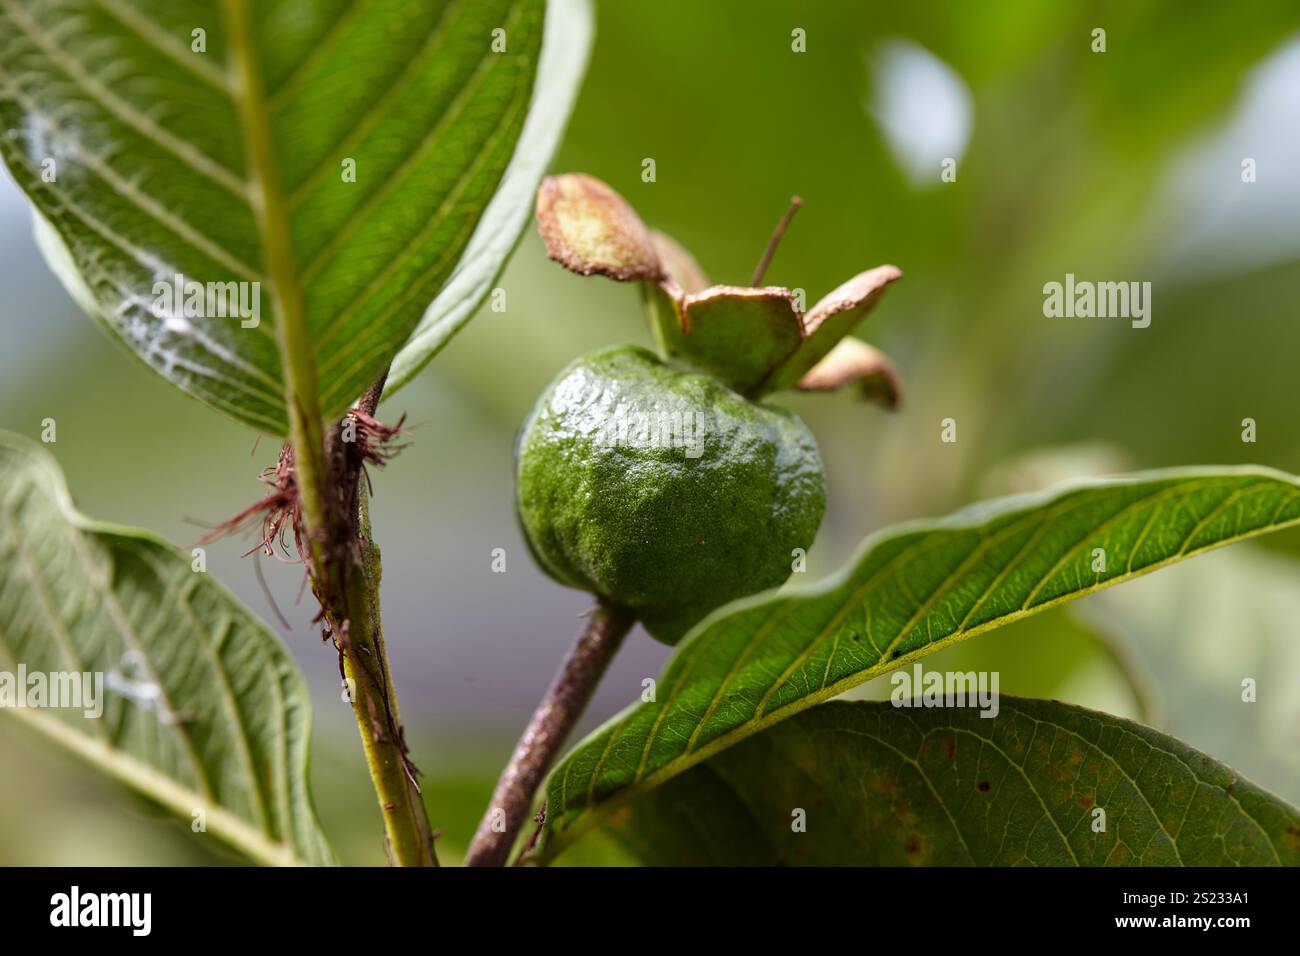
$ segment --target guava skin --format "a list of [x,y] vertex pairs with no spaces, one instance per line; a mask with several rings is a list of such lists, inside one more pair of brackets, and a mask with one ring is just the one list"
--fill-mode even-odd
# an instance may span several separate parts
[[[643,348],[622,346],[589,353],[568,365],[544,391],[522,429],[517,456],[518,511],[530,547],[542,568],[559,582],[597,594],[637,614],[649,634],[673,645],[704,615],[730,600],[782,584],[792,571],[793,549],[810,547],[826,508],[824,469],[813,437],[801,420],[788,411],[753,403],[710,376],[677,371]],[[696,423],[689,431],[659,432],[664,423]]]

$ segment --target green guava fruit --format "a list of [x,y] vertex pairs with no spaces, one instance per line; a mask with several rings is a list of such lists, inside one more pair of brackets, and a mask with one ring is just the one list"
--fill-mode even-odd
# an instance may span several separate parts
[[753,403],[710,376],[677,371],[643,348],[623,346],[596,351],[574,361],[545,389],[522,429],[517,454],[518,511],[531,549],[540,566],[560,583],[594,593],[635,613],[652,636],[673,645],[704,615],[730,600],[781,584],[791,573],[797,550],[811,547],[827,502],[824,470],[813,436],[799,418],[784,410]]

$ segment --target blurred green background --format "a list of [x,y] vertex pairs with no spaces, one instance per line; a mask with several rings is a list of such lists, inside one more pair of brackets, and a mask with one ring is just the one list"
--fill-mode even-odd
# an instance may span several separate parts
[[[591,172],[620,190],[648,221],[690,247],[714,281],[744,283],[792,193],[806,200],[766,278],[818,297],[861,269],[892,261],[906,273],[858,333],[893,356],[908,386],[903,409],[889,416],[843,395],[783,398],[817,434],[829,472],[830,506],[807,575],[829,574],[871,530],[901,520],[943,513],[977,498],[1099,472],[1175,465],[1257,463],[1300,472],[1296,364],[1300,343],[1300,13],[1296,2],[1214,3],[880,2],[600,2],[591,70],[554,168]],[[380,415],[414,422],[414,444],[375,479],[375,530],[385,554],[384,611],[404,717],[446,863],[458,861],[501,764],[575,630],[587,597],[556,586],[532,567],[512,515],[512,437],[540,389],[576,354],[607,343],[648,342],[635,289],[562,272],[530,229],[502,280],[507,311],[485,311]],[[1300,534],[1287,533],[1211,555],[946,651],[926,667],[998,669],[1002,692],[1055,697],[1150,721],[1297,803],[1300,799]],[[256,476],[276,448],[143,371],[74,307],[38,257],[23,197],[0,183],[0,284],[5,337],[0,353],[0,426],[37,437],[43,417],[58,420],[57,455],[81,509],[102,519],[147,526],[184,545],[261,494]],[[231,854],[0,718],[0,864],[238,862]],[[380,827],[351,716],[336,692],[336,662],[294,602],[302,570],[266,562],[269,585],[293,625],[284,637],[312,683],[315,703],[314,786],[322,821],[345,862],[382,862]],[[1081,279],[1152,282],[1152,323],[1043,317],[1043,285],[1070,272]],[[638,696],[642,678],[658,674],[668,651],[638,632],[615,663],[583,726],[587,730]],[[209,569],[271,620],[241,540],[210,547]],[[1241,678],[1259,681],[1258,703],[1240,702]],[[940,443],[940,420],[957,420],[958,442]],[[507,574],[491,573],[491,550],[506,549]],[[1258,442],[1241,442],[1244,417],[1257,420]],[[956,182],[939,181],[944,158],[957,159]],[[1091,52],[1096,27],[1106,29],[1106,52]],[[1255,160],[1257,182],[1242,182],[1244,158]],[[805,30],[806,52],[792,51],[793,30]],[[645,158],[655,160],[655,182],[641,181]]]

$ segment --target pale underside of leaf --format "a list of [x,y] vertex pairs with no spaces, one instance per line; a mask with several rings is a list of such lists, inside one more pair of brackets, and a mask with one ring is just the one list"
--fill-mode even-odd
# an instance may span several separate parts
[[[147,364],[190,393],[248,425],[281,435],[287,431],[285,359],[307,364],[319,384],[321,414],[339,413],[387,367],[456,266],[511,159],[530,102],[542,31],[544,0],[448,0],[426,3],[383,0],[344,7],[309,2],[209,4],[198,0],[55,0],[39,4],[0,0],[0,122],[12,133],[0,143],[6,165],[67,251],[60,277]],[[159,303],[155,284],[178,276],[203,284],[242,283],[249,306],[258,283],[259,321],[237,314],[195,316]],[[206,30],[206,52],[191,52],[191,30]],[[303,334],[281,343],[286,312]],[[505,30],[507,51],[493,51],[494,30]],[[343,175],[355,163],[355,181]]]
[[603,814],[742,739],[860,683],[968,637],[1222,545],[1300,523],[1300,480],[1260,467],[1155,472],[985,503],[938,521],[912,523],[872,536],[845,572],[815,590],[761,595],[718,609],[687,637],[659,680],[659,700],[633,706],[591,735],[553,772],[548,787],[548,838],[562,846]]
[[494,287],[531,216],[536,188],[565,128],[585,71],[593,30],[593,15],[588,0],[548,0],[541,56],[528,115],[510,164],[450,279],[424,313],[416,329],[393,362],[385,390],[385,398],[412,379],[468,321]]
[[20,664],[30,673],[103,674],[103,716],[91,719],[78,709],[14,709],[14,714],[78,755],[191,821],[201,810],[208,831],[263,863],[324,865],[334,861],[311,806],[307,781],[310,703],[305,683],[288,653],[272,633],[207,573],[192,570],[190,558],[145,532],[94,521],[75,512],[57,467],[44,450],[16,436],[0,432],[0,667],[14,674]]
[[1211,866],[1300,864],[1300,813],[1209,757],[1161,733],[1125,720],[1061,703],[1000,696],[996,717],[983,717],[978,707],[898,708],[887,702],[831,702],[815,707],[738,744],[641,797],[596,831],[615,839],[645,865],[754,865]]

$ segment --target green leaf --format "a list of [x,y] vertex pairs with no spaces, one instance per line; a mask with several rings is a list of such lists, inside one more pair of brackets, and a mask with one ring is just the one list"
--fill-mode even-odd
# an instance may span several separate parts
[[[0,123],[10,133],[0,141],[0,155],[55,235],[42,239],[69,290],[147,364],[187,391],[244,423],[279,435],[288,431],[287,399],[309,418],[337,415],[387,368],[459,263],[513,157],[530,101],[542,40],[544,0],[375,0],[361,4],[336,1],[66,0],[39,4],[0,0]],[[177,274],[197,283],[245,283],[242,314],[212,300],[196,314],[162,298]],[[498,246],[486,252],[480,239],[473,269],[495,271]]]
[[582,81],[593,32],[592,13],[588,0],[548,0],[541,55],[531,106],[511,162],[450,279],[426,311],[409,340],[394,360],[385,392],[386,397],[414,377],[470,319],[492,289],[531,216],[537,186],[561,137]]
[[146,532],[95,521],[75,512],[58,466],[43,449],[16,435],[0,432],[0,668],[7,672],[99,674],[102,681],[102,717],[86,717],[83,709],[16,708],[3,710],[44,732],[55,742],[189,820],[202,810],[208,831],[265,864],[330,864],[335,861],[315,818],[307,783],[310,707],[306,685],[288,652],[258,619],[208,574],[192,570],[191,558]]
[[[552,774],[548,787],[548,829],[557,849],[603,814],[746,737],[849,688],[952,643],[1224,544],[1300,523],[1300,479],[1268,469],[1248,467],[1155,472],[983,503],[944,519],[907,524],[872,536],[845,572],[814,590],[743,599],[716,611],[689,634],[657,683],[657,701],[633,706],[586,739]],[[1104,570],[1097,570],[1098,550],[1104,552]]]
[[833,702],[811,709],[709,759],[638,800],[599,830],[647,865],[950,865],[1149,866],[1300,865],[1300,812],[1205,755],[1161,733],[1129,721],[1066,704],[1001,696],[997,716],[984,719],[977,708],[902,709],[883,702]]

